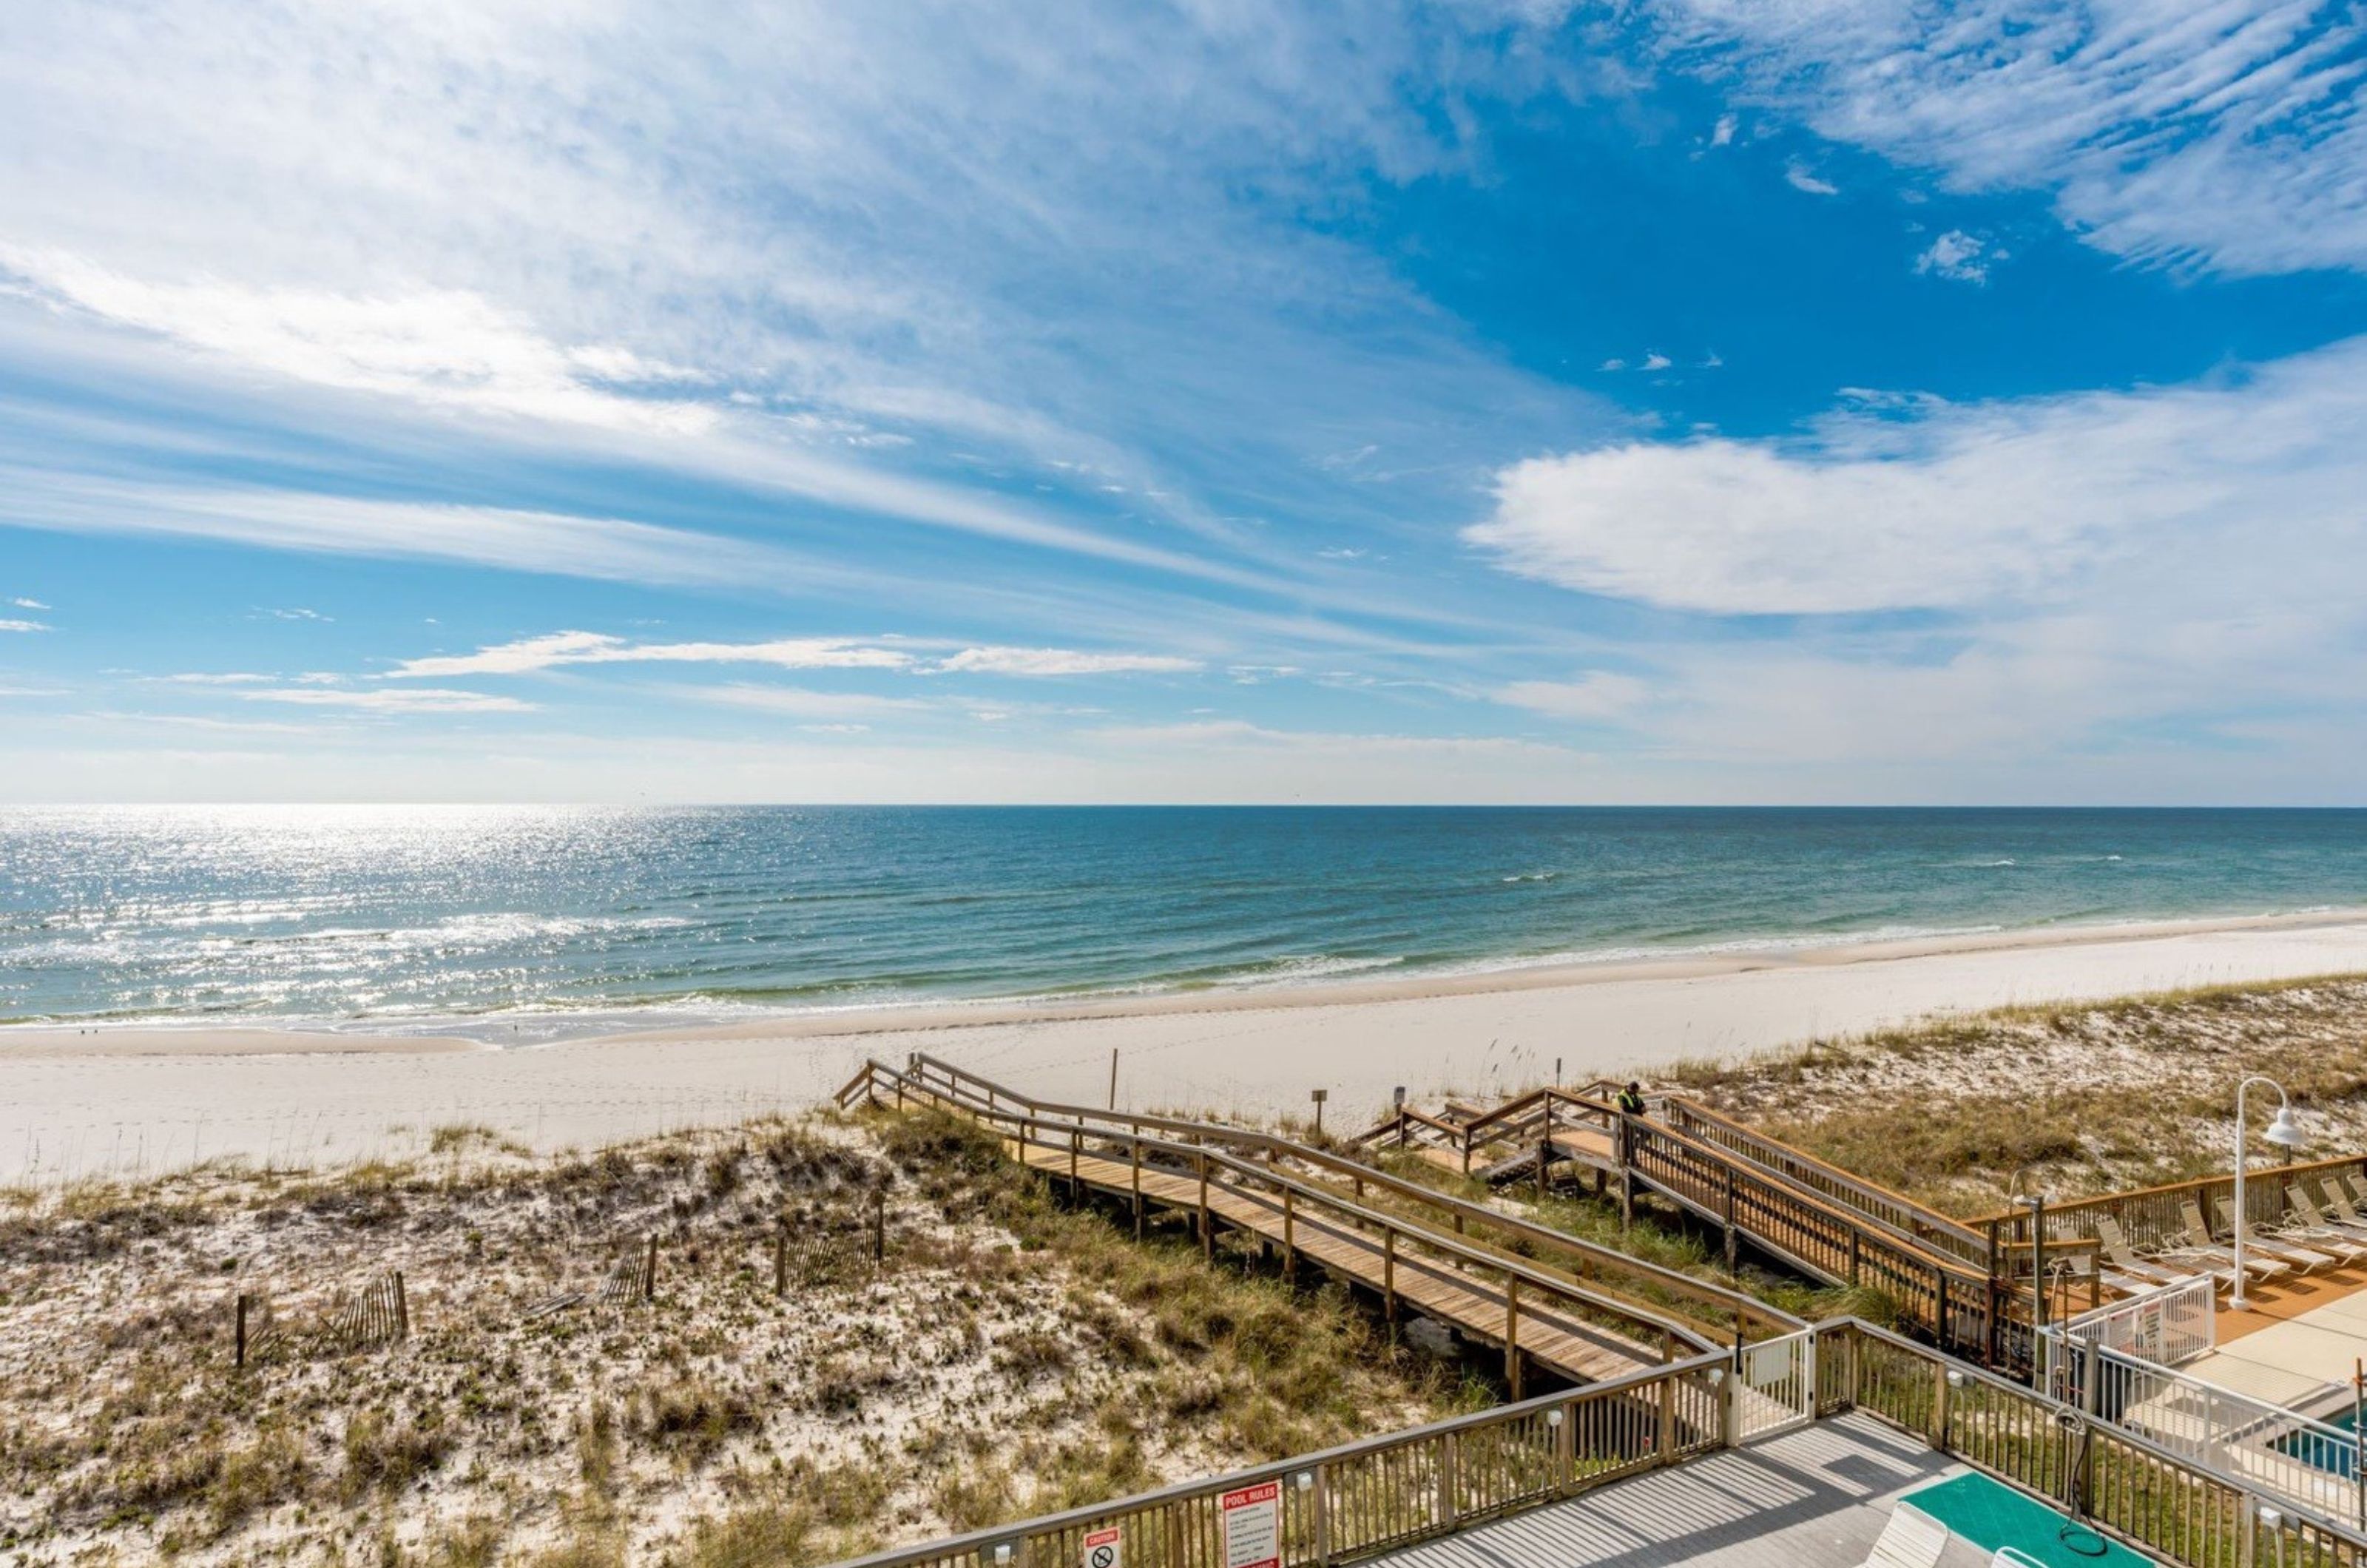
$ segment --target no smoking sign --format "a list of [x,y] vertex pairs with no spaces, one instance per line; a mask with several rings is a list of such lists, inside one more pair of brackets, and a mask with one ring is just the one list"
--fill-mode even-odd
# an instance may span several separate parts
[[1122,1533],[1119,1527],[1114,1525],[1086,1533],[1082,1538],[1082,1568],[1123,1568]]

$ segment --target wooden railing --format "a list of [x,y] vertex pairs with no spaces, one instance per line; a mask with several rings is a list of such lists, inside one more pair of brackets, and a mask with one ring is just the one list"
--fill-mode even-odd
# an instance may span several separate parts
[[[1400,1214],[1371,1208],[1328,1184],[1291,1175],[1272,1160],[1262,1164],[1218,1147],[1214,1128],[1186,1122],[1176,1137],[1090,1123],[1085,1118],[1019,1105],[998,1089],[995,1102],[947,1093],[942,1086],[872,1061],[839,1094],[842,1106],[874,1098],[943,1109],[986,1125],[1012,1143],[1024,1163],[1032,1148],[1052,1156],[1036,1167],[1079,1171],[1086,1158],[1125,1162],[1139,1231],[1149,1202],[1144,1182],[1150,1173],[1182,1180],[1183,1206],[1196,1208],[1196,1229],[1205,1248],[1212,1248],[1221,1204],[1228,1199],[1246,1201],[1270,1220],[1278,1219],[1286,1266],[1296,1266],[1292,1229],[1330,1225],[1334,1232],[1369,1237],[1410,1300],[1417,1298],[1419,1279],[1482,1280],[1501,1292],[1501,1321],[1457,1324],[1460,1327],[1503,1340],[1509,1382],[1520,1386],[1520,1359],[1515,1350],[1519,1325],[1559,1313],[1579,1323],[1606,1325],[1645,1351],[1673,1360],[1683,1351],[1716,1351],[1724,1341],[1658,1309],[1572,1276]],[[1384,1284],[1392,1315],[1397,1306],[1396,1284]]]
[[[2046,1247],[2094,1240],[2098,1213],[2112,1215],[2133,1248],[2145,1253],[2181,1245],[2189,1225],[2184,1210],[2190,1202],[2199,1204],[2207,1223],[2216,1226],[2218,1202],[2233,1201],[2233,1175],[2229,1174],[2047,1204],[2045,1211]],[[2247,1223],[2266,1225],[2280,1219],[2287,1210],[2286,1181],[2299,1179],[2314,1183],[2327,1175],[2367,1172],[2367,1156],[2353,1154],[2320,1160],[2254,1168],[2247,1177]],[[2031,1211],[2019,1207],[1969,1223],[1978,1225],[1996,1225],[2010,1245],[2026,1251],[2032,1239]]]
[[1567,1260],[1569,1271],[1597,1288],[1634,1301],[1641,1294],[1663,1315],[1670,1310],[1664,1301],[1724,1330],[1723,1338],[1738,1330],[1747,1337],[1791,1334],[1805,1323],[1745,1293],[1433,1188],[1334,1153],[1272,1134],[1200,1120],[1043,1101],[925,1053],[915,1053],[900,1073],[874,1061],[839,1093],[842,1106],[882,1090],[892,1100],[898,1078],[940,1098],[992,1110],[1018,1108],[1064,1124],[1077,1124],[1123,1135],[1155,1134],[1199,1145],[1220,1144],[1273,1163],[1285,1160],[1347,1186],[1356,1201],[1382,1192],[1460,1237],[1491,1237],[1501,1248]]
[[1856,1212],[1887,1227],[1891,1232],[1985,1273],[1989,1271],[1991,1241],[1986,1233],[1851,1173],[1684,1097],[1662,1096],[1662,1116],[1671,1126],[1775,1173],[1841,1208]]
[[[1221,1568],[1226,1560],[1221,1522],[1224,1498],[1274,1489],[1280,1568],[1327,1568],[1543,1506],[1663,1466],[1686,1463],[1727,1445],[1738,1430],[1732,1402],[1743,1395],[1729,1356],[1704,1356],[1598,1384],[1206,1480],[854,1560],[846,1568],[1060,1568],[1082,1561],[1086,1537],[1117,1529],[1124,1562],[1137,1568]],[[2090,1422],[2068,1406],[1857,1319],[1838,1319],[1815,1328],[1816,1415],[1861,1411],[2057,1508],[2104,1536],[2183,1568],[2361,1568],[2367,1563],[2367,1535],[2197,1467],[2142,1437]]]
[[1879,1291],[1894,1303],[1903,1320],[1932,1337],[1942,1349],[1989,1364],[2021,1364],[2028,1355],[2026,1316],[1986,1270],[1968,1268],[1785,1181],[1750,1162],[1668,1124],[1625,1115],[1620,1134],[1622,1167],[1705,1219],[1750,1236],[1754,1245],[1813,1276],[1840,1284]]
[[1063,1568],[1082,1562],[1085,1535],[1115,1529],[1128,1568],[1222,1568],[1226,1559],[1222,1517],[1224,1498],[1274,1488],[1279,1528],[1277,1553],[1285,1568],[1331,1563],[1452,1533],[1465,1527],[1547,1504],[1641,1472],[1687,1460],[1724,1446],[1723,1399],[1711,1376],[1723,1376],[1726,1356],[1703,1356],[1605,1383],[1349,1444],[1313,1455],[913,1548],[891,1550],[856,1560],[849,1568]]

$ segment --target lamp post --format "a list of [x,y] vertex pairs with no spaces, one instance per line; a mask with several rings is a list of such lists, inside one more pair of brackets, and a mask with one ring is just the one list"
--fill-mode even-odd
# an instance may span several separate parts
[[2263,1136],[2272,1145],[2289,1151],[2300,1147],[2305,1138],[2294,1120],[2283,1086],[2262,1075],[2250,1075],[2239,1083],[2237,1100],[2237,1132],[2234,1184],[2234,1281],[2229,1304],[2232,1311],[2247,1310],[2245,1237],[2248,1218],[2246,1178],[2247,1154],[2247,1095],[2249,1087],[2258,1082],[2276,1090],[2281,1103]]

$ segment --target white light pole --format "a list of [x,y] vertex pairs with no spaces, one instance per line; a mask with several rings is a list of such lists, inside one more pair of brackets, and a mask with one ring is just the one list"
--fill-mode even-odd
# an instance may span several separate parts
[[2263,1136],[2271,1145],[2289,1151],[2300,1147],[2305,1138],[2293,1116],[2283,1086],[2262,1075],[2252,1075],[2240,1081],[2237,1091],[2236,1157],[2234,1183],[2234,1282],[2229,1305],[2236,1312],[2247,1309],[2245,1255],[2247,1137],[2247,1090],[2255,1083],[2266,1085],[2277,1091],[2281,1103]]

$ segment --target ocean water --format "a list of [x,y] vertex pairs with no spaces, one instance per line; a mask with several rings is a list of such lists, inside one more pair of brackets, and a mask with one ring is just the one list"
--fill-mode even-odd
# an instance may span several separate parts
[[463,1026],[503,1040],[688,1014],[1253,985],[2154,919],[2252,914],[2367,906],[2367,811],[1789,809],[108,807],[0,811],[0,1021],[192,1018],[402,1027]]

